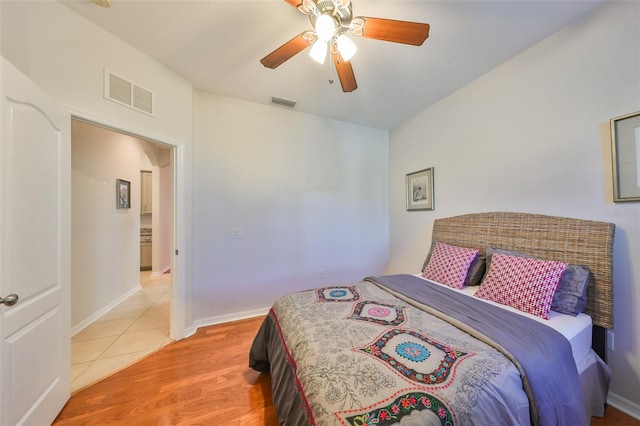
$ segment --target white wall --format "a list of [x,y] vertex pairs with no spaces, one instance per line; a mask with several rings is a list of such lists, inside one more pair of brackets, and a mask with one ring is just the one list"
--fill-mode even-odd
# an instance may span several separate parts
[[[390,260],[386,273],[414,272],[420,269],[428,248],[434,218],[481,211],[520,211],[614,222],[617,226],[614,246],[615,350],[609,353],[609,363],[613,371],[611,399],[640,417],[640,285],[640,203],[613,204],[612,189],[609,118],[640,110],[640,2],[610,2],[602,9],[548,38],[395,129],[390,133]],[[404,208],[404,174],[431,166],[435,168],[435,212],[406,212]]]
[[[139,249],[140,207],[140,156],[145,146],[138,139],[79,121],[72,120],[72,287],[71,326],[77,328],[88,325],[86,321],[95,320],[97,314],[103,313],[102,309],[140,286],[140,253]],[[131,184],[131,209],[115,209],[115,185],[116,179],[128,180]]]
[[[72,266],[72,300],[71,317],[72,331],[77,332],[133,291],[140,289],[140,227],[153,227],[150,223],[143,223],[143,219],[149,220],[149,215],[140,215],[141,181],[140,170],[152,170],[157,175],[165,174],[170,165],[152,166],[147,153],[156,161],[161,155],[157,144],[77,120],[72,120]],[[165,267],[154,266],[152,273],[160,273],[170,267],[170,244],[162,241],[170,241],[171,223],[159,220],[153,231],[155,248],[154,263]],[[153,216],[157,218],[170,216],[171,204],[158,202],[169,199],[171,182],[161,182],[157,181],[153,190],[155,198]],[[128,180],[131,184],[131,209],[115,209],[115,179]]]
[[[156,211],[152,214],[157,220],[157,234],[159,238],[157,244],[154,238],[154,242],[157,252],[153,262],[152,272],[157,275],[167,272],[171,267],[172,255],[171,246],[172,236],[171,232],[172,226],[172,185],[172,168],[170,163],[163,163],[157,169],[157,181],[154,176],[153,184],[159,189],[153,191],[158,198]],[[154,201],[154,208],[156,207]]]
[[[152,178],[153,176],[153,166],[148,155],[146,153],[142,153],[140,160],[140,171],[148,171],[152,172]],[[152,214],[145,214],[140,216],[140,228],[152,228]],[[153,198],[153,191],[158,189],[152,185],[152,200]]]
[[[258,309],[265,310],[279,297],[289,292],[319,286],[356,281],[367,275],[380,274],[388,260],[388,132],[303,114],[277,107],[252,103],[201,92],[195,92],[195,212],[194,223],[197,230],[194,241],[196,255],[195,290],[197,297],[196,316],[200,318],[227,316]],[[242,239],[232,239],[232,228],[241,228],[244,234]]]
[[[184,285],[181,293],[174,294],[175,306],[185,306],[179,323],[186,332],[197,319],[202,324],[210,320],[266,309],[276,297],[290,290],[313,285],[359,279],[368,274],[382,271],[388,259],[388,133],[284,110],[220,97],[203,95],[198,114],[193,113],[193,91],[190,83],[58,3],[49,1],[4,1],[0,3],[2,24],[2,54],[61,103],[80,116],[158,141],[177,145],[178,212],[178,240]],[[103,99],[103,73],[104,67],[153,91],[156,95],[156,117],[150,117]],[[192,157],[193,120],[199,128],[197,162]],[[244,227],[245,237],[239,241],[230,239],[231,227]],[[101,272],[97,267],[81,275],[87,277]],[[198,183],[198,193],[192,193],[193,177]],[[197,233],[192,226],[192,216],[198,222]],[[197,311],[191,310],[194,299],[198,301]],[[81,302],[93,306],[93,301],[88,299]],[[324,270],[325,278],[319,279],[320,270]],[[87,298],[93,297],[93,292],[85,292]],[[93,223],[97,228],[108,223]],[[139,244],[132,241],[131,251]]]
[[[148,133],[187,142],[191,140],[192,120],[192,96],[191,83],[85,19],[56,1],[45,0],[21,1],[0,1],[2,11],[2,55],[65,106],[75,111],[83,112]],[[154,92],[155,118],[107,100],[103,99],[103,73],[105,68]]]
[[162,145],[150,142],[146,142],[145,154],[141,159],[140,170],[152,171],[152,214],[140,215],[140,227],[152,228],[152,275],[161,275],[171,269],[172,261],[172,218],[173,170],[171,162],[171,150]]
[[[180,248],[182,268],[174,272],[183,285],[174,296],[180,302],[177,306],[184,307],[184,311],[177,312],[176,319],[179,329],[184,329],[194,321],[191,315],[192,252],[191,248],[192,182],[191,166],[192,122],[192,87],[191,83],[83,18],[56,1],[0,1],[1,54],[75,115],[155,140],[177,146],[178,177],[180,190],[175,201],[178,217],[182,218],[178,225],[176,247]],[[151,90],[155,95],[155,118],[103,99],[103,73],[105,68]],[[107,224],[93,223],[97,228]],[[80,302],[91,303],[91,299]]]

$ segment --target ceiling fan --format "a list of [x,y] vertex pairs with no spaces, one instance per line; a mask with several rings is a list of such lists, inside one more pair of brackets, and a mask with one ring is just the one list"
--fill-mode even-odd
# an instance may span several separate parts
[[422,45],[428,36],[429,30],[429,24],[370,17],[353,17],[351,0],[284,0],[308,16],[314,29],[305,31],[299,34],[263,58],[259,61],[266,67],[274,69],[311,45],[310,57],[323,64],[328,52],[331,56],[344,92],[351,92],[358,88],[350,60],[357,49],[355,45],[345,34],[349,31],[356,36],[418,46]]

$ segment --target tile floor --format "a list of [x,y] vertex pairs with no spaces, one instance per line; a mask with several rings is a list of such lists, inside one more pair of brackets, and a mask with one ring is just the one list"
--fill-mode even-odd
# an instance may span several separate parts
[[72,361],[71,372],[71,391],[74,392],[122,368],[155,351],[170,342],[169,333],[169,310],[171,273],[151,277],[151,271],[141,271],[140,276],[142,289],[105,314],[93,323],[72,337],[71,356]]

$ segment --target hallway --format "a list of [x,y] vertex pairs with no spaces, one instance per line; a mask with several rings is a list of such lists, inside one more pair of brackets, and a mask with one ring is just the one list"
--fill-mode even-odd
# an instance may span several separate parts
[[140,280],[142,289],[105,314],[72,338],[71,353],[71,389],[72,393],[108,375],[125,367],[162,347],[170,342],[169,333],[170,316],[169,306],[171,294],[171,273],[166,273],[159,276],[151,276],[151,271],[140,271]]

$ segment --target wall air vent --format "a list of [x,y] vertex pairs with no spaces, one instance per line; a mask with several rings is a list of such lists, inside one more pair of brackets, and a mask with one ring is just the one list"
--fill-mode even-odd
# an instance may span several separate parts
[[275,105],[284,106],[290,108],[294,108],[296,104],[296,101],[291,100],[275,96],[272,96],[271,101],[271,103]]
[[104,72],[104,98],[113,101],[149,115],[154,115],[153,100],[153,93],[105,69]]

